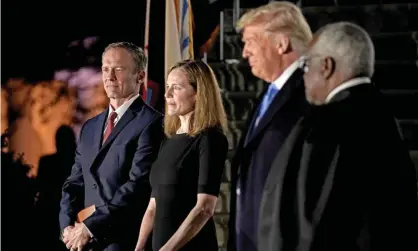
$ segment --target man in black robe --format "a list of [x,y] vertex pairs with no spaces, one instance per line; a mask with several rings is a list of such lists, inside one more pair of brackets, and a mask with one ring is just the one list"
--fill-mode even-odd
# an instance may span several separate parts
[[259,217],[258,249],[264,251],[342,251],[362,250],[372,251],[389,250],[398,251],[417,250],[417,183],[415,169],[398,129],[395,119],[389,114],[381,95],[371,82],[374,64],[374,47],[368,34],[359,26],[345,22],[341,22],[327,25],[317,32],[306,55],[300,63],[305,72],[305,94],[311,106],[311,112],[297,123],[274,161],[264,189]]

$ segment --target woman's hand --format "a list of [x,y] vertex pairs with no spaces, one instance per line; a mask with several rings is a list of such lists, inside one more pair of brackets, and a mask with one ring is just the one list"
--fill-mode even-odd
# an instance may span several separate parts
[[213,195],[207,194],[203,194],[199,193],[197,196],[197,203],[175,233],[159,251],[172,251],[177,250],[184,246],[188,242],[199,232],[209,219],[213,216],[215,209],[217,201],[217,197]]
[[169,247],[166,245],[163,246],[163,247],[158,250],[161,251],[174,251],[174,249],[170,247]]
[[156,203],[155,198],[151,198],[147,209],[144,215],[141,225],[137,243],[135,249],[135,251],[145,251],[145,249],[146,243],[151,232],[153,228],[155,212],[156,208]]
[[138,240],[134,251],[145,251],[145,247],[142,245],[140,240]]

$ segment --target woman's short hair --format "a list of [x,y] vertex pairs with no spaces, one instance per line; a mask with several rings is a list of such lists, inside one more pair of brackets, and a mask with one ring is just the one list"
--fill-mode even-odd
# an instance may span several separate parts
[[[217,127],[226,133],[227,127],[227,120],[226,115],[222,101],[221,92],[215,75],[211,67],[202,61],[196,60],[183,60],[171,67],[167,74],[176,69],[182,70],[187,76],[189,82],[196,92],[196,101],[193,114],[191,115],[188,134],[191,136],[195,136],[206,129],[213,127]],[[169,137],[175,134],[180,127],[180,120],[178,116],[170,116],[165,111],[164,126],[165,134]],[[165,108],[167,112],[167,104]]]

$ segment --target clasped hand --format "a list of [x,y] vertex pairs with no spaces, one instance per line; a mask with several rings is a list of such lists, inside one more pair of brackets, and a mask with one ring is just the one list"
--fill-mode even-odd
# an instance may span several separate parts
[[64,229],[62,236],[63,242],[65,243],[66,247],[72,251],[75,250],[82,251],[83,248],[88,244],[91,239],[90,235],[84,224],[80,223],[75,223],[75,226],[69,226]]

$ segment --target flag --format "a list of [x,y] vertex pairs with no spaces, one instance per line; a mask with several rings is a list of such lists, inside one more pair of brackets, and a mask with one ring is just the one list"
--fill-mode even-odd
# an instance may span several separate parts
[[165,64],[164,71],[166,76],[170,68],[179,61],[187,59],[194,59],[193,44],[193,18],[190,0],[166,0],[165,21],[165,59],[164,57]]

